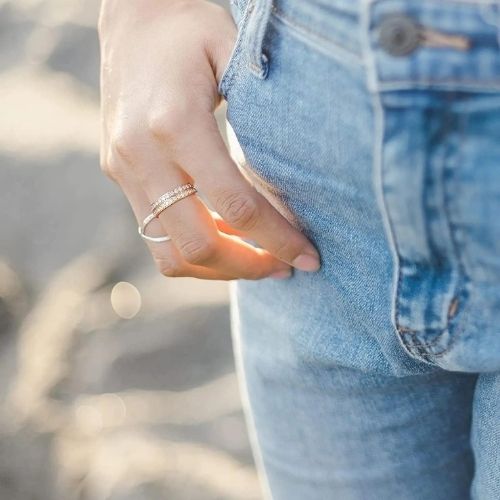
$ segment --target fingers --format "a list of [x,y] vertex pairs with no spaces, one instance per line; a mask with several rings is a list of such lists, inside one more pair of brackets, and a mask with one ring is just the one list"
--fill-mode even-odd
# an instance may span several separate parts
[[[192,265],[202,266],[216,269],[222,273],[246,279],[260,279],[276,272],[289,269],[288,265],[280,261],[265,250],[257,248],[235,236],[222,233],[218,230],[210,212],[196,193],[178,201],[160,213],[159,218],[163,228],[170,237],[185,261]],[[163,193],[175,186],[165,184]],[[158,179],[158,185],[162,182]]]
[[[174,270],[168,271],[169,275],[192,272],[198,277],[201,271],[189,266],[209,268],[224,276],[248,279],[257,279],[288,271],[288,264],[305,271],[316,271],[319,266],[319,257],[313,246],[302,233],[295,228],[245,179],[229,156],[213,118],[208,125],[201,120],[194,120],[204,126],[204,134],[194,124],[190,134],[179,135],[167,134],[170,140],[162,142],[158,132],[153,142],[144,135],[135,137],[135,148],[131,140],[114,142],[109,161],[111,176],[127,191],[133,191],[138,179],[142,188],[142,201],[136,201],[134,205],[150,207],[150,202],[165,192],[196,178],[195,185],[200,188],[229,227],[257,242],[261,248],[257,248],[234,235],[220,232],[210,212],[198,196],[192,195],[177,202],[159,214],[159,220],[163,229],[171,238],[177,252]],[[189,135],[191,139],[189,149],[182,139]],[[136,218],[145,216],[137,208]],[[200,158],[209,159],[209,165],[201,162]],[[183,170],[177,165],[180,163],[190,170]],[[160,262],[165,263],[165,258],[160,255]]]
[[[198,121],[198,126],[193,126],[189,140],[197,146],[196,152],[192,148],[179,147],[178,151],[183,154],[182,165],[191,176],[195,177],[198,185],[213,207],[228,224],[237,230],[243,232],[277,258],[303,271],[316,271],[319,267],[319,254],[310,241],[271,205],[268,200],[253,187],[241,173],[229,155],[212,116],[208,116],[206,121]],[[203,150],[203,155],[195,153]]]
[[[196,195],[190,195],[161,212],[158,219],[153,220],[147,227],[147,235],[152,236],[161,236],[167,234],[171,237],[171,241],[159,243],[146,241],[159,270],[166,276],[190,276],[205,279],[213,279],[226,280],[239,278],[246,279],[260,279],[278,273],[278,277],[290,276],[289,267],[264,250],[258,249],[234,236],[220,232],[208,209]],[[185,183],[188,179],[180,170],[170,169],[169,173],[170,183],[160,190],[156,189],[157,195],[148,198],[129,170],[122,168],[123,175],[118,176],[119,183],[130,203],[139,225],[150,212],[150,199],[154,199],[177,186]],[[154,186],[159,186],[162,181],[158,179]]]
[[[122,188],[130,202],[139,224],[148,215],[151,201],[175,187],[189,181],[200,187],[197,175],[204,176],[200,192],[216,200],[215,208],[226,221],[215,220],[199,196],[191,195],[178,201],[161,213],[148,227],[148,235],[157,236],[167,233],[172,239],[164,243],[147,242],[160,269],[168,276],[192,276],[213,279],[258,279],[279,272],[290,272],[290,267],[281,257],[291,259],[299,246],[297,237],[305,248],[304,238],[281,218],[262,197],[258,199],[259,215],[269,218],[268,225],[239,222],[239,210],[229,196],[229,189],[244,187],[255,196],[248,184],[237,184],[236,167],[226,159],[225,168],[209,169],[224,156],[218,150],[222,142],[212,114],[217,100],[217,80],[233,46],[237,29],[229,16],[206,2],[149,2],[146,10],[133,7],[118,18],[112,8],[100,20],[102,129],[101,164],[105,173]],[[263,248],[258,248],[240,239],[250,225],[256,226],[250,240],[258,236],[276,255]],[[182,151],[195,158],[192,171],[186,171]],[[286,234],[276,243],[268,232],[284,230]],[[292,241],[293,252],[286,248],[286,236]],[[219,26],[221,21],[226,27],[215,31],[209,26]],[[206,162],[205,168],[199,168],[203,158]],[[219,174],[233,180],[218,179]],[[161,51],[148,49],[162,46]],[[205,115],[212,115],[212,120],[205,119]],[[208,50],[220,46],[220,51]],[[159,45],[158,39],[168,42]],[[227,171],[231,165],[235,172]]]
[[[172,241],[157,243],[145,240],[159,271],[164,275],[168,277],[193,277],[202,279],[217,280],[230,280],[235,279],[238,277],[223,273],[218,270],[189,264],[185,261],[180,253],[175,246]],[[139,226],[142,222],[149,212],[150,207],[149,202],[144,192],[137,182],[130,174],[124,177],[120,177],[121,182],[119,183],[130,204]],[[155,219],[148,226],[148,235],[153,236],[164,236],[165,232],[159,220]]]

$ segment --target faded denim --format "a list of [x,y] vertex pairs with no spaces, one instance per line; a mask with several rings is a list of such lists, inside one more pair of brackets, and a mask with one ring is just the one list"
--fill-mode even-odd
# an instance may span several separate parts
[[[317,246],[323,265],[317,273],[296,272],[289,280],[236,281],[231,283],[232,328],[237,362],[255,454],[269,496],[276,500],[463,500],[500,500],[500,2],[469,0],[277,0],[239,0],[231,5],[239,36],[218,88],[228,103],[228,118],[244,157],[239,166],[263,194]],[[402,15],[428,32],[452,36],[452,46],[435,37],[404,55],[393,55],[380,41],[385,20]]]

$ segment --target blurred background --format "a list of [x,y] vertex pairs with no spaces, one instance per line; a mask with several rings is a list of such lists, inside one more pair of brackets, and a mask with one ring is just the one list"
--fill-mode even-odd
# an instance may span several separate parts
[[[98,162],[99,125],[98,82],[97,0],[0,0],[0,210],[1,216],[0,247],[0,500],[135,500],[260,499],[259,488],[250,452],[234,370],[229,325],[227,283],[179,278],[169,279],[159,275],[139,235],[130,207],[118,187],[102,175]],[[217,116],[223,128],[224,109]]]

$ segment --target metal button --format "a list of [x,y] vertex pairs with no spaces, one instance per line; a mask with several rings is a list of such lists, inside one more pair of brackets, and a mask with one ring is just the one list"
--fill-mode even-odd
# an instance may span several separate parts
[[418,24],[411,18],[405,15],[398,14],[384,19],[379,26],[379,44],[386,52],[394,56],[404,56],[414,51],[419,45],[421,36]]

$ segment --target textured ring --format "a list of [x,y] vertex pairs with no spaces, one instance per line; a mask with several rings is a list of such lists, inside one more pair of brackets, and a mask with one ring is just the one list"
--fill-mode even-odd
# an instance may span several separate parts
[[150,204],[152,212],[155,208],[155,207],[167,199],[168,199],[184,191],[191,189],[195,189],[193,185],[190,183],[186,183],[186,184],[179,186],[174,189],[163,194],[155,201]]
[[182,199],[188,196],[197,192],[196,188],[192,187],[194,188],[184,189],[186,190],[181,191],[174,195],[164,199],[153,207],[151,211],[152,215],[156,217],[164,210],[173,204]]
[[161,212],[178,201],[188,196],[197,192],[197,189],[190,183],[179,187],[160,196],[152,205],[151,213],[143,220],[142,226],[138,226],[138,232],[143,239],[154,242],[163,242],[171,240],[170,235],[154,237],[146,235],[145,232],[147,226],[153,219],[158,217]]

